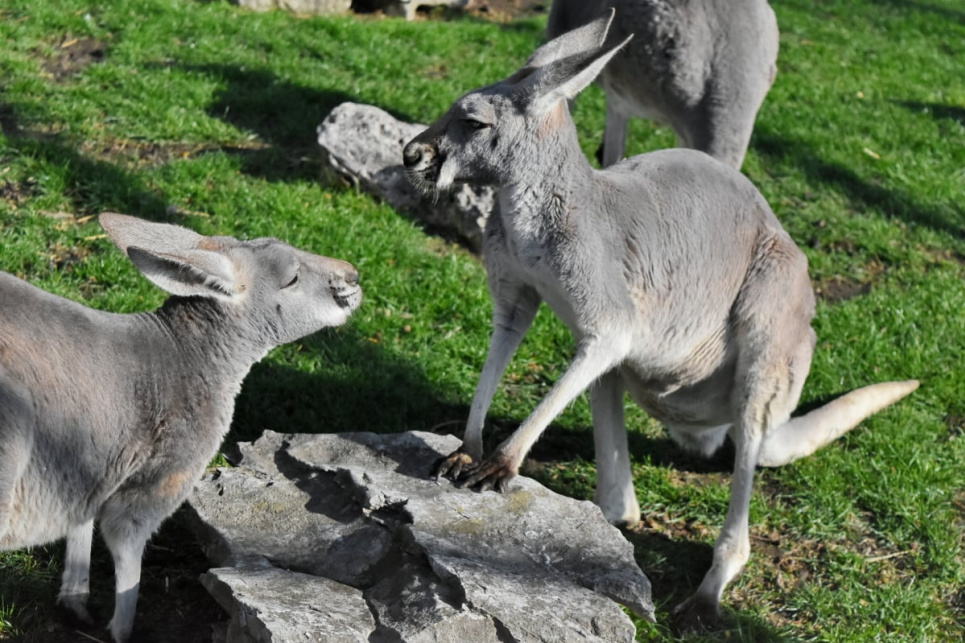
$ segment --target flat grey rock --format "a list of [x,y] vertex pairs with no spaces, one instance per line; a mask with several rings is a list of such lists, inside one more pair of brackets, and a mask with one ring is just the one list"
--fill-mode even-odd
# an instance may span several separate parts
[[460,185],[444,195],[424,196],[410,184],[404,173],[401,151],[408,142],[428,126],[400,121],[378,107],[347,102],[337,105],[317,128],[318,142],[323,149],[328,166],[332,172],[385,201],[396,209],[410,213],[426,224],[453,234],[464,240],[473,251],[480,252],[485,224],[495,205],[495,192],[490,188],[473,188],[467,185]]
[[[296,14],[313,15],[333,15],[349,13],[352,8],[352,0],[232,0],[241,7],[257,11],[267,11],[277,9],[286,10]],[[368,10],[380,9],[387,15],[400,16],[412,21],[420,7],[431,8],[437,6],[444,6],[454,8],[464,8],[469,4],[469,0],[371,0],[363,3]]]
[[[220,567],[205,575],[204,583],[232,616],[225,641],[233,642],[305,640],[427,643],[449,641],[617,642],[634,640],[635,627],[620,607],[621,603],[643,618],[653,619],[649,581],[635,564],[632,547],[592,503],[565,498],[520,475],[507,493],[469,491],[429,477],[435,462],[461,444],[455,437],[416,432],[393,434],[283,435],[267,431],[256,443],[241,445],[242,461],[237,468],[220,469],[202,479],[190,500],[196,529],[211,561]],[[295,625],[304,623],[308,637],[285,639]],[[370,621],[348,617],[361,605]]]
[[225,635],[226,641],[237,643],[367,643],[371,632],[375,630],[375,622],[361,591],[344,584],[322,577],[283,570],[273,566],[264,559],[253,559],[237,567],[213,569],[202,575],[202,583],[217,601],[231,616]]
[[233,0],[238,6],[257,11],[266,11],[276,9],[286,10],[296,14],[315,15],[329,15],[346,14],[350,11],[352,0]]

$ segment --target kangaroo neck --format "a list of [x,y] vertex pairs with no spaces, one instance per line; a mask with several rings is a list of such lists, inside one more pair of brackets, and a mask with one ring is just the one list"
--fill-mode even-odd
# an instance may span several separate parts
[[212,299],[174,296],[167,299],[160,309],[147,315],[171,340],[173,350],[179,353],[185,364],[202,376],[210,372],[228,382],[241,382],[253,364],[266,355],[270,347],[258,338],[247,336],[245,323],[233,318],[240,314],[228,305]]
[[594,183],[593,170],[580,150],[573,131],[571,137],[561,133],[549,148],[537,155],[538,161],[522,167],[507,178],[500,187],[499,196],[500,213],[506,228],[518,241],[546,241],[573,224],[571,214],[577,204],[585,202],[589,197]]

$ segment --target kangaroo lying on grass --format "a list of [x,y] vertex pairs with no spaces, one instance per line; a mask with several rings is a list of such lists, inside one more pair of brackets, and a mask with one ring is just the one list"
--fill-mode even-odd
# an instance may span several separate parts
[[[696,150],[672,149],[638,156],[603,171],[593,170],[581,152],[566,102],[589,84],[625,43],[604,48],[613,11],[540,47],[509,79],[466,94],[439,120],[405,146],[403,159],[412,182],[426,190],[445,190],[458,181],[499,186],[499,208],[488,220],[484,241],[485,262],[494,303],[492,340],[470,411],[463,446],[440,464],[437,472],[482,489],[504,490],[539,435],[574,398],[590,387],[598,477],[595,500],[612,523],[636,523],[641,515],[634,491],[623,414],[624,391],[665,426],[676,443],[708,457],[730,436],[736,447],[730,505],[709,572],[694,595],[677,608],[686,628],[716,621],[724,588],[738,573],[749,558],[748,513],[755,466],[777,466],[813,453],[870,415],[915,390],[917,381],[883,383],[858,389],[802,417],[791,419],[809,369],[816,336],[810,325],[815,305],[805,256],[786,233],[759,192],[740,172]],[[482,430],[496,385],[544,299],[575,335],[578,348],[569,368],[520,428],[483,461]]]
[[634,40],[617,52],[598,78],[606,94],[606,120],[601,162],[606,168],[623,158],[629,118],[636,115],[671,125],[683,146],[703,151],[735,168],[741,168],[758,111],[776,76],[779,34],[775,15],[766,0],[553,0],[546,34],[552,39],[599,16],[606,6],[615,8],[617,17],[606,43],[612,45],[634,33]]
[[272,238],[244,242],[228,237],[206,237],[178,226],[146,222],[129,216],[104,213],[99,223],[148,279],[174,295],[156,312],[126,315],[96,311],[38,289],[3,272],[0,277],[0,549],[22,548],[67,537],[66,561],[59,601],[84,621],[91,622],[86,608],[91,544],[95,519],[112,555],[116,574],[116,604],[109,630],[117,643],[128,640],[133,627],[143,549],[148,538],[187,496],[229,429],[235,398],[249,369],[274,347],[346,321],[362,299],[356,270],[348,263],[303,252]]

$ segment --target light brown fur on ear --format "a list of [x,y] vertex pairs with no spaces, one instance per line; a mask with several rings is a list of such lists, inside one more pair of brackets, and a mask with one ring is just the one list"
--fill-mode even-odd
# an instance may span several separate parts
[[565,101],[560,100],[546,115],[540,127],[540,137],[545,138],[562,128],[565,124],[568,111]]
[[197,248],[200,250],[214,251],[218,251],[222,249],[222,244],[213,239],[209,238],[205,238],[197,244]]

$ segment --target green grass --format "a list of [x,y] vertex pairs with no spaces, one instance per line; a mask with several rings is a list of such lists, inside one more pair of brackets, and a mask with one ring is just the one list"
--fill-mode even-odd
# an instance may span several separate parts
[[[240,237],[275,236],[310,250],[352,261],[361,271],[367,299],[350,324],[277,349],[252,371],[239,400],[231,440],[250,440],[266,429],[302,432],[460,430],[487,347],[491,307],[481,264],[459,246],[428,234],[409,218],[353,189],[323,184],[314,128],[334,106],[345,100],[375,104],[404,119],[430,123],[460,94],[511,73],[541,40],[544,23],[537,18],[498,25],[470,18],[416,22],[370,19],[299,19],[280,12],[252,14],[222,2],[8,0],[0,14],[0,267],[60,295],[119,313],[150,309],[164,298],[107,242],[89,216],[107,209]],[[774,6],[782,32],[778,78],[761,111],[744,168],[809,257],[813,281],[823,293],[842,285],[860,294],[847,300],[823,299],[814,325],[820,339],[802,404],[811,404],[867,382],[917,377],[922,389],[813,457],[760,475],[752,508],[753,559],[726,595],[731,640],[942,641],[965,636],[965,576],[962,549],[965,502],[965,280],[965,9],[958,0],[776,0]],[[710,549],[726,510],[729,461],[724,455],[707,464],[682,454],[643,413],[630,407],[631,444],[645,524],[628,535],[655,587],[659,626],[640,625],[640,640],[672,640],[669,610],[695,588],[710,561]],[[562,325],[545,310],[520,348],[493,403],[491,445],[524,419],[566,365],[573,342]],[[58,546],[0,555],[0,638],[46,639],[61,564]],[[588,406],[583,398],[564,413],[535,448],[529,470],[558,491],[580,498],[592,497],[594,470]],[[586,154],[596,149],[603,127],[603,94],[591,87],[576,104],[575,115]],[[106,44],[101,61],[69,71],[53,64],[88,37]],[[634,121],[630,153],[674,145],[672,132]],[[95,590],[110,613],[110,565],[101,554]],[[145,579],[144,610],[168,600]]]

